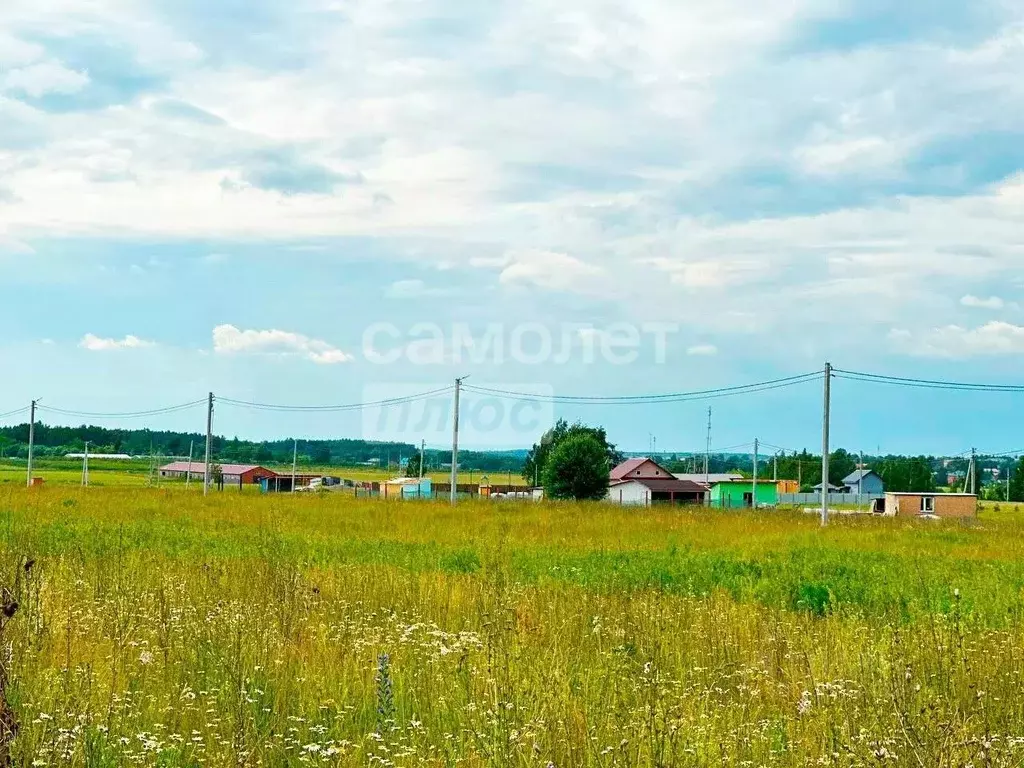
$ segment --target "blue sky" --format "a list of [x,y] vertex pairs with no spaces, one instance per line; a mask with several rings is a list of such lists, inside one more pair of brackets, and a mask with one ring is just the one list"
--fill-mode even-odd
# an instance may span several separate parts
[[[173,0],[7,0],[0,9],[0,363],[0,413],[37,397],[60,408],[106,412],[141,410],[217,394],[245,400],[307,404],[350,402],[398,387],[438,387],[467,372],[481,385],[603,395],[693,390],[820,370],[826,359],[844,368],[890,374],[996,382],[1020,381],[1024,348],[1024,7],[1009,0],[915,3],[772,0],[671,1],[535,0],[473,4],[443,0],[233,0],[214,4]],[[835,441],[852,449],[952,453],[1019,448],[1014,396],[905,391],[837,381]],[[819,445],[821,387],[812,385],[714,403],[717,446],[760,439],[793,449]],[[668,406],[564,409],[555,413],[606,425],[615,441],[627,449],[701,447],[707,403]],[[527,364],[506,355],[456,361],[451,350],[455,324],[482,336],[498,325],[505,343],[531,322],[571,340],[566,359]],[[223,408],[218,409],[216,431],[248,437],[358,435],[366,428],[357,414],[299,416]],[[646,337],[627,365],[586,357],[586,331],[673,324],[662,359]],[[418,323],[447,329],[438,355],[380,364],[368,359],[364,335],[377,322],[399,329],[392,348],[415,341]],[[202,428],[201,409],[153,419],[152,426]]]

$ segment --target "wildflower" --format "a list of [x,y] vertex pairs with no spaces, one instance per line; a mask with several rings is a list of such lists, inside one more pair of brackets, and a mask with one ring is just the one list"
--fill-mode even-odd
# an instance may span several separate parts
[[811,710],[812,706],[811,696],[809,692],[805,691],[798,702],[797,707],[798,714],[801,716],[806,715]]
[[140,656],[139,661],[142,666],[147,666],[153,663],[154,657],[152,653],[148,651],[143,651]]

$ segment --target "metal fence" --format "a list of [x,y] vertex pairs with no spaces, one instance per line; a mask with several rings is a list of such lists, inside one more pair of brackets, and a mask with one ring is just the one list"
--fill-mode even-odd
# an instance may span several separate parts
[[[831,493],[828,498],[831,505],[846,505],[869,506],[875,499],[884,499],[884,494],[849,494]],[[819,505],[823,502],[820,492],[810,494],[779,494],[778,499],[779,505],[791,505],[795,506],[806,505]]]

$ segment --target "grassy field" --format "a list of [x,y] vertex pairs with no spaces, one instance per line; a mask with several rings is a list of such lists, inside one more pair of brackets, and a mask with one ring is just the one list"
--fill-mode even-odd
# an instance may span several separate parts
[[187,493],[181,488],[24,488],[0,485],[0,578],[19,607],[2,631],[7,701],[21,731],[10,750],[17,766],[557,766],[1018,766],[1024,757],[1024,523],[1012,509],[988,510],[971,525],[843,518],[824,531],[806,514],[625,511],[600,505],[390,503],[330,495],[280,496]]

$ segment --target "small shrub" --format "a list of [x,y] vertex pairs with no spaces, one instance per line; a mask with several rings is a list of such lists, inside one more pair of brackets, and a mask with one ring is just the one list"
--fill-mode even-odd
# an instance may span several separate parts
[[816,583],[801,583],[797,591],[794,607],[799,610],[803,610],[822,617],[828,614],[831,610],[832,597],[831,592],[827,586]]
[[482,565],[478,555],[473,549],[462,549],[451,553],[442,557],[440,561],[440,569],[448,573],[469,574],[474,573],[480,570]]

